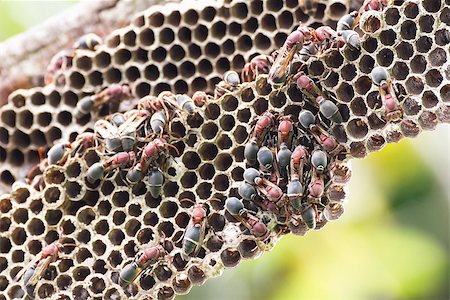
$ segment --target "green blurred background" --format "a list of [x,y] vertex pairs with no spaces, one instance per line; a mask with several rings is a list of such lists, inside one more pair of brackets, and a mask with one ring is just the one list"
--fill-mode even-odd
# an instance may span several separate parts
[[[404,140],[398,144],[389,145],[380,152],[369,155],[366,159],[352,161],[353,176],[350,183],[345,215],[337,221],[330,223],[322,230],[310,233],[305,237],[285,236],[276,248],[259,259],[244,262],[234,269],[225,271],[222,277],[209,280],[203,287],[195,287],[188,296],[178,297],[183,300],[227,299],[253,300],[328,299],[383,300],[406,299],[441,300],[450,298],[450,267],[449,263],[450,241],[449,223],[450,185],[450,126],[440,125],[436,131],[424,133],[417,138]],[[0,1],[0,42],[76,3],[72,1]]]

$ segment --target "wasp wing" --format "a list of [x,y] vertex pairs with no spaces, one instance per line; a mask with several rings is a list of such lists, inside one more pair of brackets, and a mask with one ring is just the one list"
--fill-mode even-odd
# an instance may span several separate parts
[[36,285],[39,280],[42,276],[43,273],[47,268],[53,260],[53,255],[52,257],[51,255],[46,258],[42,260],[39,261],[36,267],[36,269],[34,273],[30,278],[26,284],[27,286],[29,285],[33,286]]
[[37,261],[38,260],[33,260],[35,261],[29,261],[26,266],[19,271],[14,277],[13,280],[14,282],[18,282],[24,276],[25,272],[29,270],[32,266],[33,264],[36,265]]

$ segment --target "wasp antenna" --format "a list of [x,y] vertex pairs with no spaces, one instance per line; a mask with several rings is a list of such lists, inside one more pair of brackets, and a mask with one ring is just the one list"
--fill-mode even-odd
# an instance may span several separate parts
[[301,219],[295,218],[297,217],[292,216],[291,218],[297,222],[297,223],[301,223],[302,222]]
[[382,129],[383,132],[391,122],[390,120],[389,120]]
[[82,145],[80,142],[72,151],[71,154],[73,156],[81,149]]
[[402,121],[400,122],[406,125],[411,127],[415,127],[415,125],[403,119],[399,120]]
[[157,232],[158,234],[155,239],[154,241],[156,241],[158,245],[159,244],[160,244],[161,237],[163,238],[163,242],[165,242],[167,238],[167,237],[163,231],[159,231],[159,229]]
[[171,119],[170,118],[169,114],[169,110],[165,103],[164,102],[164,98],[165,98],[163,95],[163,99],[161,101],[161,106],[163,107],[166,117],[167,120]]
[[166,235],[162,230],[161,232],[159,232],[161,236],[162,234],[163,240],[164,241],[168,239]]
[[286,221],[288,221],[290,217],[290,212],[288,208],[286,206],[285,211],[285,215]]
[[39,147],[38,150],[38,152],[40,160],[41,161],[45,159],[43,152],[43,147]]
[[173,264],[174,256],[170,255],[167,255],[168,259],[168,263],[170,267],[174,265]]
[[319,215],[318,211],[317,206],[315,203],[313,207],[314,207],[314,208],[316,219],[317,220],[319,220]]
[[260,247],[261,251],[261,255],[265,255],[264,254],[266,250],[267,245],[264,243],[263,244],[262,250]]
[[[336,156],[342,155],[348,155],[352,156],[352,153],[350,152],[345,151],[347,152],[340,152],[336,154],[338,155]],[[344,160],[339,160],[338,157],[336,157],[336,161],[341,161],[341,162]]]
[[80,247],[80,244],[68,243],[66,244],[62,244],[63,247]]
[[212,197],[214,198],[211,198],[205,201],[204,203],[209,203],[207,202],[213,201],[222,202],[222,200],[218,198]]
[[58,236],[59,234],[58,242],[61,243],[64,232],[64,229],[61,224],[58,228]]
[[173,241],[174,243],[175,244],[179,243],[182,239],[183,241],[184,235],[183,233],[180,237],[181,238],[179,238],[175,241]]
[[178,200],[181,202],[187,201],[195,205],[197,203],[195,201],[189,198],[185,198]]
[[169,143],[164,143],[164,145],[172,148],[173,149],[174,149],[178,156],[180,155],[179,151],[176,147]]
[[144,139],[145,140],[147,140],[154,136],[156,134],[154,132],[150,132]]

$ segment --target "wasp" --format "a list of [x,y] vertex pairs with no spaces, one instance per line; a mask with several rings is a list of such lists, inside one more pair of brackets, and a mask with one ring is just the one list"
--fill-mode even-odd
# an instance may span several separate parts
[[268,82],[275,86],[280,87],[284,85],[288,77],[291,73],[291,65],[295,54],[301,49],[302,49],[304,44],[311,39],[313,35],[314,29],[307,27],[303,26],[299,26],[296,30],[289,35],[286,40],[282,47],[278,52],[275,60],[269,72],[268,77]]
[[[66,49],[59,52],[53,56],[46,70],[44,77],[45,84],[49,84],[60,78],[55,78],[55,75],[61,70],[63,71],[68,69],[72,66],[73,62],[73,58],[75,57],[77,50],[93,51],[102,43],[102,39],[98,36],[92,33],[83,36],[77,41],[76,41],[71,49]],[[62,83],[57,81],[56,83]]]
[[86,96],[79,101],[78,102],[74,114],[76,118],[80,118],[90,113],[93,109],[97,109],[101,106],[107,103],[120,103],[122,100],[131,98],[131,93],[130,88],[126,85],[112,84],[99,93],[94,95]]
[[122,151],[127,152],[133,150],[137,140],[137,132],[145,125],[145,121],[149,120],[150,114],[147,110],[139,109],[141,110],[131,110],[124,114],[125,121],[119,125],[111,119],[112,123],[106,120],[99,120],[94,125],[94,130],[96,138],[104,142],[107,152],[116,153]]
[[249,213],[247,209],[244,208],[242,201],[235,197],[229,197],[225,202],[225,207],[228,212],[245,226],[250,232],[253,235],[259,240],[265,242],[270,236],[270,231],[265,224],[261,220]]
[[224,75],[223,80],[218,83],[215,88],[214,94],[214,98],[217,99],[221,98],[221,97],[227,93],[231,92],[238,89],[240,82],[240,78],[238,73],[234,71],[227,71]]
[[157,246],[150,247],[139,252],[135,257],[132,263],[129,264],[123,268],[120,273],[119,280],[119,285],[123,288],[125,288],[131,284],[146,270],[153,267],[167,255],[167,252],[163,245],[161,245],[157,242]]
[[[137,183],[141,179],[143,174],[147,171],[150,165],[162,154],[166,152],[169,147],[173,149],[179,156],[179,152],[177,148],[171,144],[168,143],[166,139],[162,137],[159,137],[149,142],[142,148],[142,152],[140,161],[129,170],[126,177],[129,182],[133,183]],[[163,178],[160,177],[161,172],[155,169],[150,172],[149,179],[149,183],[156,188],[152,194],[153,195],[159,195],[159,191],[157,190],[157,186],[162,185]]]
[[304,13],[310,16],[314,15],[315,11],[316,11],[319,0],[300,0],[299,3],[300,8],[301,8]]
[[259,74],[267,74],[270,70],[271,64],[272,66],[273,61],[272,57],[268,55],[259,55],[252,58],[249,62],[245,64],[242,70],[241,75],[242,82],[249,82],[254,81]]
[[[199,252],[202,247],[203,242],[205,238],[205,234],[207,225],[207,212],[204,206],[200,204],[193,205],[194,206],[190,220],[185,230],[182,241],[182,258],[187,261],[191,257],[195,257]],[[186,198],[179,201],[188,201],[194,203],[196,203],[188,198]],[[220,199],[212,198],[206,201],[220,201]]]
[[378,86],[379,91],[382,102],[385,112],[385,118],[387,122],[386,126],[390,123],[399,121],[409,126],[414,126],[414,125],[404,120],[403,119],[403,111],[399,103],[396,93],[398,92],[395,88],[393,84],[389,74],[385,68],[380,67],[376,67],[371,71],[372,80],[376,86]]
[[335,138],[324,129],[320,126],[316,124],[316,119],[314,115],[308,110],[302,110],[299,114],[299,123],[308,130],[309,130],[314,137],[317,141],[324,149],[328,151],[332,151],[338,148],[338,144]]
[[386,7],[393,6],[394,4],[394,0],[365,0],[361,8],[361,11],[368,11],[372,10],[377,11],[381,11]]
[[301,200],[303,199],[304,189],[302,182],[303,180],[303,172],[304,168],[308,161],[309,154],[306,148],[302,145],[298,145],[292,153],[290,160],[290,178],[289,182],[287,186],[287,193],[288,203],[291,209],[292,207],[294,211],[300,210],[301,206]]
[[59,258],[59,253],[62,252],[65,247],[78,247],[79,245],[71,243],[64,244],[61,242],[62,236],[62,231],[59,240],[52,243],[43,248],[38,259],[33,262],[25,269],[23,269],[24,273],[18,274],[17,279],[23,276],[23,281],[27,294],[32,298],[34,298],[34,291],[37,284],[43,275],[44,272],[48,267],[51,263],[56,262]]
[[89,167],[87,174],[87,179],[90,183],[94,183],[94,182],[102,177],[105,172],[117,167],[123,167],[131,164],[135,161],[136,157],[135,153],[132,151],[128,152],[121,152],[117,153],[110,158],[103,162],[98,162]]

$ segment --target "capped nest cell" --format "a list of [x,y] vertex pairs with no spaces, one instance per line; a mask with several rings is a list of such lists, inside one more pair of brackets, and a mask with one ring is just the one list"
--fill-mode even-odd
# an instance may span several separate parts
[[[35,119],[50,128],[44,132],[47,138],[61,107],[71,106],[67,113],[76,114],[92,104],[94,114],[82,113],[87,120],[83,125],[67,123],[68,128],[77,128],[69,142],[66,130],[59,129],[64,142],[56,143],[30,173],[27,183],[15,181],[11,193],[0,197],[0,298],[12,299],[25,297],[67,299],[115,298],[120,299],[172,299],[246,259],[253,259],[270,250],[285,233],[304,235],[310,230],[317,230],[343,214],[346,189],[351,173],[347,163],[350,158],[360,158],[404,137],[415,137],[423,130],[433,130],[438,123],[450,123],[448,63],[450,35],[448,14],[450,10],[448,1],[424,0],[376,6],[366,5],[359,10],[360,22],[353,32],[344,32],[351,19],[347,6],[338,1],[329,1],[329,5],[318,4],[314,17],[334,24],[339,20],[337,31],[302,25],[291,35],[285,34],[276,47],[284,47],[272,57],[259,56],[255,61],[242,55],[243,83],[236,72],[228,72],[211,86],[215,96],[192,92],[210,85],[194,83],[196,71],[188,77],[193,80],[185,91],[171,85],[173,93],[156,89],[159,74],[146,89],[137,88],[145,79],[122,80],[136,49],[143,43],[147,55],[178,40],[181,31],[168,28],[189,28],[189,42],[191,38],[213,53],[206,45],[219,37],[232,39],[237,49],[247,54],[256,49],[247,39],[260,46],[278,39],[265,40],[258,30],[271,37],[291,28],[295,20],[304,15],[296,1],[252,1],[250,5],[240,1],[206,9],[194,6],[181,13],[158,13],[151,9],[135,19],[132,25],[114,33],[96,50],[82,54],[94,59],[91,68],[107,81],[100,86],[125,94],[127,85],[136,101],[133,109],[93,121],[101,115],[105,105],[99,91],[87,93],[72,85],[88,74],[72,68],[61,71],[66,83],[15,93],[9,104],[2,108],[1,121],[10,125],[4,129],[3,140],[28,148],[26,126],[32,130]],[[48,94],[59,95],[52,110],[36,110],[31,117],[27,110],[11,109],[15,102],[48,109]],[[177,78],[177,64],[172,64],[163,76]],[[250,14],[257,14],[254,30],[245,29]],[[139,72],[147,68],[147,59],[135,64]],[[25,160],[23,153],[12,160],[20,167]],[[201,63],[201,55],[185,60]],[[289,11],[297,12],[287,24]],[[49,253],[57,254],[60,259],[54,262]],[[206,82],[211,79],[205,74],[198,77]],[[214,25],[202,27],[203,19]],[[44,262],[50,263],[37,272]],[[331,35],[322,39],[320,34]]]

